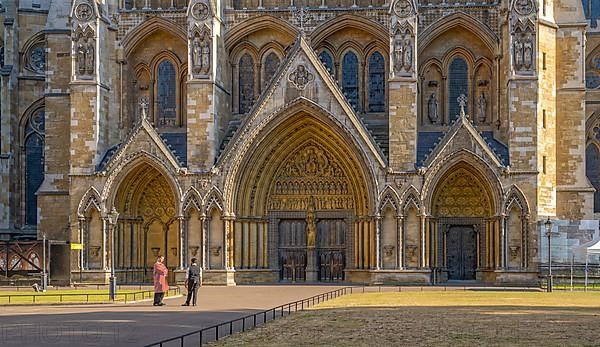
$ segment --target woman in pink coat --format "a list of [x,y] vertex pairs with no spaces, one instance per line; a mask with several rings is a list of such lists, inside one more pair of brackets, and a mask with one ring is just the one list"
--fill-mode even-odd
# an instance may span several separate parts
[[153,306],[161,306],[165,305],[162,301],[166,292],[168,292],[169,287],[167,281],[167,277],[168,271],[167,267],[163,264],[164,260],[164,256],[160,255],[154,265],[153,273],[154,287],[154,291],[155,293]]

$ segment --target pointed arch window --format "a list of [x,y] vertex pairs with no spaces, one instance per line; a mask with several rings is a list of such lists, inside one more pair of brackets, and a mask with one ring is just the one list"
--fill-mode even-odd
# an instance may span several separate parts
[[270,52],[266,57],[264,61],[263,80],[263,87],[265,87],[271,80],[275,74],[280,64],[280,58],[274,52]]
[[[465,59],[461,57],[455,57],[452,61],[449,67],[449,119],[452,121],[456,119],[460,112],[460,107],[457,100],[461,94],[467,95],[467,100],[470,100],[468,89],[469,88],[468,65]],[[464,112],[468,113],[468,102]]]
[[158,88],[157,95],[158,99],[157,104],[158,117],[157,117],[159,126],[164,127],[171,127],[176,126],[177,115],[176,102],[177,98],[176,93],[177,86],[176,77],[176,71],[172,62],[168,60],[164,60],[158,64]]
[[385,106],[385,62],[383,56],[380,52],[374,52],[369,59],[369,80],[368,84],[369,92],[368,96],[369,98],[368,112],[384,112]]
[[342,67],[342,90],[344,93],[350,104],[355,110],[359,109],[359,83],[358,59],[356,55],[352,52],[348,52],[343,56]]
[[332,71],[333,73],[334,67],[333,60],[331,54],[328,52],[324,50],[319,55],[319,57],[321,61],[327,69],[331,75]]
[[45,131],[45,114],[43,109],[34,112],[30,117],[25,127],[24,136],[24,176],[25,187],[24,191],[25,207],[25,224],[31,226],[37,225],[38,214],[37,213],[37,198],[36,194],[44,179],[44,153]]
[[255,87],[254,72],[254,61],[250,54],[245,53],[240,59],[238,67],[239,67],[239,113],[243,114],[248,112],[252,106],[255,98],[254,91]]
[[594,212],[600,212],[600,150],[596,143],[589,143],[586,149],[586,174],[590,182],[596,190],[594,194]]

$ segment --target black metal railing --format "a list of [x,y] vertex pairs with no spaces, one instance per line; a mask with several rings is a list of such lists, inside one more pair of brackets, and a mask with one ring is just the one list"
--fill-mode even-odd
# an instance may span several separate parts
[[[55,303],[87,303],[110,302],[109,293],[57,293],[45,292],[47,293],[33,294],[16,294],[0,295],[0,304],[32,304]],[[117,293],[116,302],[120,302],[127,303],[152,298],[155,293],[151,290]],[[168,290],[167,296],[171,296],[180,295],[181,292],[179,287],[173,287]],[[40,298],[58,298],[58,301],[54,300],[40,300]],[[31,300],[25,300],[26,298]]]
[[196,346],[215,341],[231,335],[249,330],[273,320],[287,316],[294,312],[301,311],[325,301],[339,297],[348,294],[352,294],[358,287],[344,287],[338,289],[304,299],[292,302],[263,311],[214,325],[179,336],[166,339],[146,346],[147,347],[158,346],[162,347],[171,345],[184,346],[187,344],[192,344]]

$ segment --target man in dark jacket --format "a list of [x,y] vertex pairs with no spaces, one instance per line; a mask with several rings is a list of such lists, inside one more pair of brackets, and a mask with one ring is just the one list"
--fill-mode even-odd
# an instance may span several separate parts
[[202,269],[197,263],[197,258],[191,258],[191,264],[186,273],[185,287],[187,288],[187,301],[181,306],[189,306],[191,300],[194,307],[196,306],[197,296],[198,289],[201,283]]

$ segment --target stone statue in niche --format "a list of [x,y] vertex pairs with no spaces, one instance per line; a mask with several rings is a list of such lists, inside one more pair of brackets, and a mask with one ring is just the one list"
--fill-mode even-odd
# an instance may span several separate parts
[[432,124],[433,122],[434,124],[438,122],[438,102],[437,97],[435,92],[434,91],[429,98],[428,103],[428,117]]
[[486,99],[485,94],[486,93],[482,92],[481,93],[478,100],[477,114],[477,118],[480,123],[484,123],[486,119],[487,109],[487,103]]
[[518,70],[523,64],[523,43],[518,39],[516,39],[514,45],[514,56],[515,66]]
[[92,40],[88,40],[86,47],[85,67],[87,76],[88,75],[93,75],[94,73],[95,52],[95,48]]
[[88,32],[86,35],[82,33],[78,35],[77,42],[77,52],[76,56],[77,62],[77,71],[79,75],[83,75],[90,76],[94,74],[95,68],[95,52],[94,41],[91,37],[94,35]]
[[514,33],[513,54],[514,67],[516,71],[530,71],[534,69],[534,42],[534,36],[530,27],[523,28],[519,27]]
[[524,59],[523,61],[525,69],[530,70],[532,69],[533,65],[533,45],[531,41],[530,37],[526,38],[526,39],[523,44],[523,49]]
[[403,64],[404,56],[404,45],[402,37],[400,30],[397,30],[394,36],[394,71],[396,72],[400,72],[404,63]]
[[201,51],[202,49],[200,40],[199,36],[194,36],[192,43],[192,61],[193,71],[195,72],[199,72],[201,65]]
[[412,44],[411,39],[405,39],[404,42],[404,58],[403,65],[404,69],[408,72],[410,72],[412,68],[413,54]]
[[412,72],[413,53],[413,49],[412,40],[409,29],[402,30],[399,28],[395,30],[394,39],[394,52],[393,56],[394,60],[394,72],[398,73],[403,72]]
[[210,69],[210,42],[209,40],[205,40],[203,41],[202,50],[202,60],[201,58],[202,63],[202,67],[201,71],[204,73],[208,73]]
[[192,47],[192,72],[195,74],[208,74],[210,70],[211,61],[210,57],[211,45],[210,35],[205,30],[201,33],[196,33],[193,37],[191,45]]

